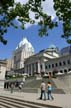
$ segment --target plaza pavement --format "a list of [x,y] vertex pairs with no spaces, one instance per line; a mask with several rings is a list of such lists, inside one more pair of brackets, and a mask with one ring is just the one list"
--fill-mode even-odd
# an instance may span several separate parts
[[31,101],[36,103],[40,103],[48,105],[57,106],[64,108],[71,108],[71,94],[53,94],[54,98],[54,100],[49,100],[43,101],[45,100],[39,100],[40,94],[41,93],[26,93],[22,92],[18,91],[20,92],[15,92],[11,93],[10,91],[5,91],[4,89],[0,89],[0,96],[5,96],[14,98],[21,99],[28,101]]

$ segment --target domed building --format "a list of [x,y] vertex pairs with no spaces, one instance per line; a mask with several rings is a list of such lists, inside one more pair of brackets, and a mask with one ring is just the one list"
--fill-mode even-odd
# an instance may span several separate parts
[[34,53],[34,49],[32,45],[27,39],[28,38],[23,38],[16,48],[14,52],[13,53],[13,60],[14,64],[13,62],[13,68],[16,69],[24,68],[24,63],[25,59],[33,55]]
[[53,44],[51,44],[47,50],[53,52],[53,51],[59,53],[59,49]]

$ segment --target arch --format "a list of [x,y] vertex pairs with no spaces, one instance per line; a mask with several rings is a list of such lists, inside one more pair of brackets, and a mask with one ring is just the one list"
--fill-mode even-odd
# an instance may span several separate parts
[[67,69],[64,69],[64,73],[67,74]]
[[58,72],[57,68],[56,70],[55,68],[52,73],[53,73],[53,77],[55,77]]

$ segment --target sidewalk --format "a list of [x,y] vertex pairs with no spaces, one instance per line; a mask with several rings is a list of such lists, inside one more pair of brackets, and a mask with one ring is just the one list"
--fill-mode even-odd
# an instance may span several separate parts
[[54,100],[49,100],[43,101],[45,100],[39,100],[38,98],[40,97],[40,93],[29,93],[19,92],[15,92],[11,93],[10,91],[5,91],[0,89],[0,95],[2,96],[6,96],[15,98],[22,99],[28,101],[37,102],[38,103],[42,103],[48,105],[59,106],[65,108],[71,108],[71,94],[53,94],[54,98]]

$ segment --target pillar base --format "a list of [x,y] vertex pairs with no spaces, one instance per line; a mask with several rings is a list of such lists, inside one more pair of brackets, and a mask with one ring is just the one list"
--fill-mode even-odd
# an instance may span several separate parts
[[36,80],[38,80],[42,79],[41,75],[39,73],[36,77]]

